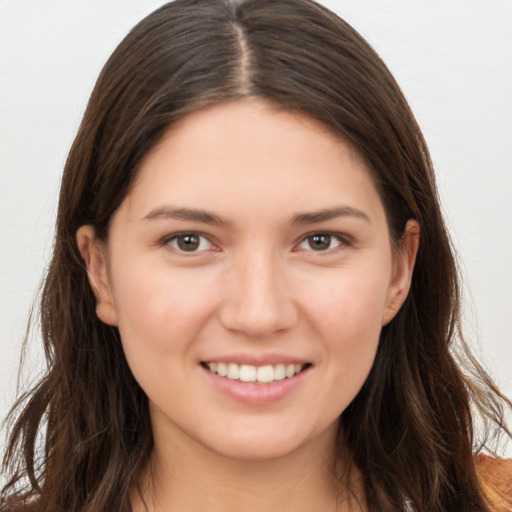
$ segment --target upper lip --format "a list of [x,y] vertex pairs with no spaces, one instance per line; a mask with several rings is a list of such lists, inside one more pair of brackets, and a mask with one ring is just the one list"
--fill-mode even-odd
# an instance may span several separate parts
[[220,356],[215,356],[202,360],[203,363],[234,363],[240,365],[244,364],[246,365],[259,366],[283,364],[297,364],[304,365],[312,362],[309,360],[293,356],[278,354],[264,354],[260,355],[250,354],[227,354]]

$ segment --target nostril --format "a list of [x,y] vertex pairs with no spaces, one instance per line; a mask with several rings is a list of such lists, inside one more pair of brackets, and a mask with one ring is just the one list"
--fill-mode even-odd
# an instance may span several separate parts
[[235,300],[225,301],[220,310],[220,319],[223,326],[230,331],[241,333],[250,338],[266,338],[276,333],[290,329],[297,323],[299,316],[293,304],[284,297],[280,299],[276,298],[265,301],[254,297],[246,296],[239,300]]

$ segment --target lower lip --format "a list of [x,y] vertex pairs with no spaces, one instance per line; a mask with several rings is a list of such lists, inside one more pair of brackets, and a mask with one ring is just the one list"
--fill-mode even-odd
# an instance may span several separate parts
[[251,405],[266,405],[278,402],[282,400],[294,392],[295,389],[302,384],[310,371],[311,367],[305,369],[296,375],[282,380],[264,384],[249,383],[230,379],[218,375],[201,366],[201,368],[212,385],[223,394],[239,402]]

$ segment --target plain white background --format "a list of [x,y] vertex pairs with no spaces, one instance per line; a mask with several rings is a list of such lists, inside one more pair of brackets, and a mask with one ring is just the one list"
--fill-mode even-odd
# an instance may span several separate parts
[[[437,173],[444,211],[461,258],[465,287],[465,328],[475,350],[507,395],[512,397],[512,349],[510,329],[512,314],[512,35],[512,0],[331,0],[322,2],[346,19],[370,41],[393,72],[411,104],[429,144]],[[19,355],[30,308],[50,255],[60,176],[68,151],[95,80],[105,60],[127,31],[142,17],[165,2],[154,0],[0,0],[0,418],[4,417],[14,398]],[[26,374],[28,381],[41,369],[36,335],[31,365]]]

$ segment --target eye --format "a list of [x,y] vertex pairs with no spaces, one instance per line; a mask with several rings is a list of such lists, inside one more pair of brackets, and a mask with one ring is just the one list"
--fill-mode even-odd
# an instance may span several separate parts
[[314,233],[305,237],[299,245],[298,248],[300,250],[312,250],[318,252],[325,252],[336,248],[343,245],[347,245],[341,238],[341,237],[333,234],[327,233]]
[[199,233],[189,232],[191,233],[180,233],[167,238],[166,243],[168,246],[177,251],[191,253],[209,250],[213,248],[213,244],[203,235]]

